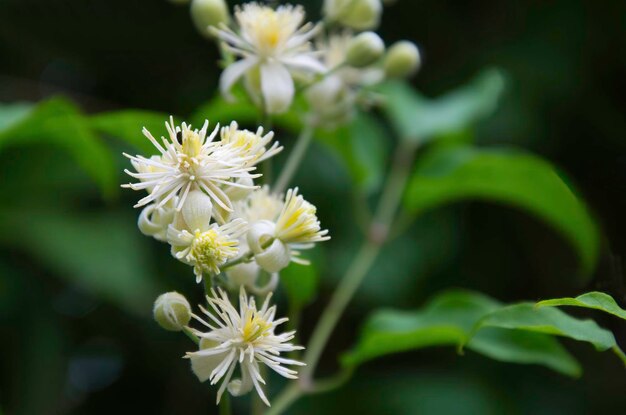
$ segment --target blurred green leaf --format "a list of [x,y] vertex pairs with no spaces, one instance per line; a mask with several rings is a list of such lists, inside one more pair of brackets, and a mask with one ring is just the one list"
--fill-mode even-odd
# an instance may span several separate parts
[[281,271],[280,276],[281,283],[285,290],[288,298],[290,306],[297,310],[301,309],[312,301],[317,293],[318,285],[318,273],[314,262],[307,266],[298,264],[292,262],[288,267]]
[[610,295],[600,292],[590,292],[574,298],[564,298],[545,300],[537,303],[537,307],[552,306],[573,306],[599,310],[626,320],[626,311],[620,307]]
[[482,327],[491,327],[522,330],[561,336],[580,341],[591,343],[597,350],[602,351],[613,349],[626,365],[623,354],[617,345],[614,337],[611,332],[600,327],[593,320],[581,320],[570,316],[558,309],[549,307],[539,308],[532,303],[520,303],[501,308],[488,314],[478,322],[474,329],[478,333]]
[[108,213],[83,216],[47,211],[34,212],[20,211],[5,212],[0,213],[1,231],[0,236],[7,239],[3,242],[19,247],[68,282],[77,285],[110,302],[114,303],[131,312],[145,314],[150,312],[150,305],[157,293],[157,288],[152,279],[153,274],[139,233],[130,218]]
[[397,82],[390,82],[381,86],[381,91],[386,97],[385,111],[401,138],[422,143],[441,135],[447,135],[461,131],[472,125],[479,120],[488,116],[493,112],[504,89],[504,76],[497,70],[491,69],[483,72],[469,83],[441,97],[433,99],[426,98],[414,90],[408,83]]
[[481,330],[472,338],[472,330],[478,321],[486,315],[499,309],[501,305],[494,300],[480,294],[462,291],[452,291],[437,296],[419,312],[407,312],[392,310],[378,311],[371,316],[365,324],[355,348],[342,358],[343,365],[353,366],[383,355],[432,346],[459,346],[469,342],[466,347],[474,351],[495,359],[508,362],[540,364],[567,375],[576,376],[580,374],[580,368],[575,359],[554,339],[547,335],[535,333],[530,334],[507,330]]
[[30,111],[23,109],[17,111],[22,113],[14,122],[10,122],[7,128],[0,131],[0,151],[3,146],[12,146],[28,144],[47,143],[57,145],[69,153],[76,161],[97,183],[106,197],[110,196],[117,191],[117,176],[111,154],[104,144],[92,131],[86,119],[73,104],[63,98],[53,98],[40,103]]
[[0,133],[4,130],[8,128],[13,124],[18,122],[27,116],[32,110],[34,105],[30,103],[12,103],[10,104],[0,104]]
[[558,175],[549,163],[535,156],[513,149],[483,149],[467,147],[437,148],[424,156],[419,162],[407,187],[405,198],[405,205],[408,210],[416,214],[449,203],[467,199],[479,199],[507,204],[530,212],[556,229],[570,242],[577,251],[580,258],[583,273],[589,275],[596,265],[599,246],[599,232],[585,205]]
[[346,165],[356,185],[367,193],[375,191],[380,187],[385,171],[388,149],[386,145],[387,137],[381,125],[373,118],[360,112],[349,126],[341,127],[333,131],[316,131],[316,137],[339,156]]
[[157,151],[147,138],[143,135],[142,130],[145,126],[157,140],[163,135],[167,136],[165,125],[169,117],[165,114],[155,112],[139,110],[123,110],[98,114],[90,117],[89,122],[92,127],[101,133],[105,133],[122,140],[128,143],[146,155],[155,154]]

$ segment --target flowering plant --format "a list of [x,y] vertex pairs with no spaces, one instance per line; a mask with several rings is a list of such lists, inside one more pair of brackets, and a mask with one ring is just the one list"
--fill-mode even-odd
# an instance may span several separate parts
[[[158,249],[157,260],[173,264],[181,275],[166,282],[177,290],[156,289],[149,281],[149,266],[128,266],[132,271],[116,277],[116,262],[131,256],[134,244],[122,244],[107,234],[110,222],[103,222],[100,238],[111,243],[86,255],[60,255],[66,245],[89,247],[97,232],[85,232],[78,217],[70,221],[78,230],[70,244],[37,216],[12,212],[6,229],[27,249],[36,246],[51,249],[45,257],[69,262],[59,269],[79,270],[78,275],[96,275],[83,284],[133,312],[150,310],[141,297],[155,298],[151,315],[163,329],[186,335],[184,356],[162,355],[200,387],[207,388],[222,414],[240,411],[250,400],[252,413],[282,414],[303,397],[342,388],[369,360],[432,346],[454,346],[460,355],[467,351],[503,362],[538,365],[575,378],[583,372],[580,363],[557,339],[563,337],[593,345],[599,351],[610,350],[626,364],[626,357],[612,332],[592,321],[572,317],[560,308],[565,306],[597,310],[623,320],[626,313],[610,295],[596,291],[574,297],[506,304],[478,292],[454,289],[439,293],[417,310],[407,310],[400,298],[417,296],[416,274],[426,273],[432,256],[455,256],[457,240],[450,239],[446,221],[431,215],[431,211],[455,201],[479,199],[513,207],[532,215],[556,231],[578,256],[580,279],[591,274],[597,264],[601,239],[598,226],[576,190],[547,160],[512,147],[491,147],[473,142],[474,126],[494,112],[509,81],[501,70],[486,70],[465,86],[434,100],[417,93],[409,83],[422,67],[421,50],[411,41],[386,42],[376,33],[388,0],[324,0],[319,23],[310,21],[316,13],[298,4],[250,1],[231,7],[223,0],[190,0],[189,8],[194,26],[220,54],[219,95],[187,118],[131,109],[87,116],[61,99],[10,112],[6,136],[34,140],[44,137],[63,145],[109,196],[120,182],[106,152],[101,150],[96,132],[123,139],[134,150],[123,152],[127,182],[125,196],[134,198],[139,231]],[[337,330],[353,301],[372,296],[394,308],[370,310],[351,347],[333,364],[332,354],[354,330]],[[423,269],[406,269],[395,259],[404,256],[408,264],[418,256]],[[316,298],[318,277],[323,276],[328,298]],[[91,265],[93,257],[105,257],[114,271]],[[114,279],[130,281],[121,293],[110,288]],[[325,378],[319,375],[333,368],[336,373]],[[336,177],[349,177],[348,187]],[[335,342],[335,333],[345,338]]]

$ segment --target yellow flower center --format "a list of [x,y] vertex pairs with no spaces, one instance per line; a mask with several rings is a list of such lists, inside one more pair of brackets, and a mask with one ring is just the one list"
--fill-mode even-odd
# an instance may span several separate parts
[[275,48],[282,36],[280,21],[275,10],[267,8],[262,11],[257,21],[256,30],[260,45],[270,48]]
[[193,241],[191,245],[190,255],[197,265],[215,274],[219,272],[219,266],[223,264],[229,259],[233,257],[237,254],[236,241],[225,238],[213,229],[204,232],[196,231]]
[[242,332],[243,341],[247,343],[251,343],[264,336],[270,334],[271,325],[262,318],[254,311],[248,310],[244,318],[244,324]]
[[199,156],[201,152],[202,143],[199,134],[193,131],[185,130],[187,131],[183,131],[182,142],[182,151],[186,157],[193,158]]

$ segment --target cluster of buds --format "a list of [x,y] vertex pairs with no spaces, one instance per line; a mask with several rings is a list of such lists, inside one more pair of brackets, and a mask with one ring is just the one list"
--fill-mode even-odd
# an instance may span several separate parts
[[372,87],[388,78],[407,78],[420,68],[420,54],[415,44],[409,41],[398,41],[386,50],[384,42],[375,31],[379,26],[384,6],[394,1],[370,0],[325,0],[322,8],[323,22],[314,23],[306,22],[304,9],[300,6],[282,5],[275,8],[255,2],[250,2],[236,7],[232,16],[224,0],[191,0],[191,17],[202,35],[217,39],[226,67],[221,76],[220,85],[223,95],[230,99],[233,86],[241,81],[251,100],[269,114],[281,113],[289,110],[297,92],[302,91],[308,106],[308,122],[315,126],[330,128],[349,122],[358,106],[370,106],[376,102],[376,95],[372,93]]
[[[176,331],[184,330],[193,317],[210,330],[206,332],[186,328],[200,339],[200,350],[189,354],[194,372],[202,382],[211,378],[212,384],[224,379],[218,391],[218,402],[226,387],[232,395],[241,395],[255,388],[263,400],[269,404],[261,388],[259,364],[265,364],[278,373],[289,378],[295,378],[296,372],[280,364],[300,364],[291,360],[277,357],[280,353],[300,349],[289,342],[295,333],[276,334],[274,329],[286,319],[274,319],[275,307],[269,305],[270,293],[278,285],[280,272],[292,262],[307,264],[300,256],[300,252],[328,239],[327,230],[322,230],[314,206],[300,195],[297,188],[288,190],[285,194],[276,194],[267,186],[260,187],[255,182],[261,175],[256,172],[257,164],[273,156],[283,149],[277,142],[272,143],[274,134],[259,128],[255,131],[240,129],[236,122],[222,128],[216,127],[209,133],[207,120],[199,131],[184,123],[177,127],[172,117],[165,124],[169,136],[157,139],[145,128],[143,132],[158,154],[148,156],[126,154],[135,170],[125,172],[138,181],[123,186],[147,192],[135,206],[142,208],[137,225],[141,232],[169,245],[173,257],[191,267],[197,282],[205,281],[207,287],[226,281],[206,298],[214,313],[202,309],[209,318],[209,323],[194,315],[185,297],[175,292],[163,294],[154,303],[154,318],[164,329]],[[240,293],[238,312],[222,289]],[[257,309],[253,298],[246,293],[268,296],[262,308]],[[238,363],[241,367],[241,379],[230,380]],[[262,274],[267,274],[266,281],[262,281]]]

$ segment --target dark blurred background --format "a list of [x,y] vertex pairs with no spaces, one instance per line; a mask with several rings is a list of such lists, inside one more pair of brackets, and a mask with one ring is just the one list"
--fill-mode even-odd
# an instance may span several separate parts
[[[529,300],[577,294],[594,289],[610,293],[623,305],[626,300],[624,272],[626,188],[626,1],[534,1],[517,2],[479,1],[470,2],[401,0],[385,10],[380,32],[387,43],[407,37],[420,45],[425,64],[413,84],[426,95],[436,96],[466,81],[483,68],[493,65],[505,71],[508,89],[498,111],[478,129],[477,140],[484,145],[512,144],[546,157],[568,175],[590,207],[604,234],[600,262],[591,280],[576,279],[577,258],[566,243],[547,226],[521,211],[480,202],[458,204],[428,214],[386,249],[337,330],[321,373],[332,373],[334,357],[352,345],[357,325],[368,311],[377,306],[418,307],[432,294],[449,286],[476,289],[504,301]],[[0,153],[0,205],[20,210],[32,207],[55,214],[10,218],[14,226],[0,231],[0,414],[88,414],[135,413],[174,414],[216,413],[213,391],[198,383],[181,357],[191,344],[182,336],[161,331],[150,319],[151,301],[159,291],[177,289],[196,302],[201,298],[188,269],[171,258],[166,247],[140,235],[135,226],[137,212],[131,206],[137,195],[125,190],[103,203],[96,187],[64,153],[48,146],[6,147]],[[189,9],[163,0],[0,0],[0,102],[37,101],[60,93],[90,113],[131,107],[187,115],[214,95],[218,75],[216,47],[197,33],[189,18]],[[589,414],[626,411],[626,374],[613,354],[595,352],[589,345],[565,342],[586,368],[582,379],[573,380],[540,368],[495,362],[469,352],[460,357],[450,349],[428,349],[375,361],[358,370],[351,383],[337,392],[300,401],[292,413],[431,414]],[[304,340],[356,246],[358,235],[344,224],[353,219],[348,205],[351,182],[343,167],[316,144],[295,181],[316,205],[322,222],[335,238],[325,249],[320,293],[301,321]],[[122,291],[137,290],[130,280],[140,274],[144,293],[125,300],[91,294],[80,282],[83,275],[118,280]],[[622,346],[626,346],[626,324],[594,313],[601,325],[613,330]],[[305,1],[312,19],[319,16],[320,1]],[[69,266],[57,259],[73,248],[77,257]],[[56,214],[69,214],[76,220],[69,231]],[[112,140],[108,144],[118,155],[126,147]],[[120,183],[127,162],[119,156]],[[35,240],[27,238],[35,228],[42,235]],[[282,135],[280,140],[290,147],[291,137]]]

